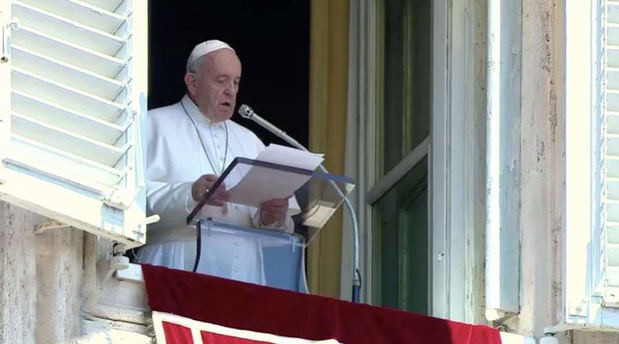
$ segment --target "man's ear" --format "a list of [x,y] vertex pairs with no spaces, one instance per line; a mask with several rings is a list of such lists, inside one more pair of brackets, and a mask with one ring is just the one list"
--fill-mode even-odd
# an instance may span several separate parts
[[184,77],[184,79],[186,86],[189,95],[194,96],[197,94],[197,81],[194,73],[187,72]]

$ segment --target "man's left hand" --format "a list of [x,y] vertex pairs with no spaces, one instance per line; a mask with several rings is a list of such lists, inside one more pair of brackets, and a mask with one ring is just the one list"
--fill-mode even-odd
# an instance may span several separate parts
[[268,226],[277,223],[281,224],[285,223],[286,218],[288,209],[288,199],[274,199],[263,203],[260,208],[261,224]]

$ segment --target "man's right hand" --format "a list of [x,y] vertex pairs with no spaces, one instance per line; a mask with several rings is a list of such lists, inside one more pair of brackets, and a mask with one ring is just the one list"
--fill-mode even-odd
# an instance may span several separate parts
[[[195,202],[199,202],[203,197],[214,185],[218,178],[216,175],[206,174],[198,178],[192,185],[192,196]],[[217,206],[223,206],[229,199],[229,195],[227,191],[224,183],[222,182],[217,188],[215,192],[209,199],[206,204]]]

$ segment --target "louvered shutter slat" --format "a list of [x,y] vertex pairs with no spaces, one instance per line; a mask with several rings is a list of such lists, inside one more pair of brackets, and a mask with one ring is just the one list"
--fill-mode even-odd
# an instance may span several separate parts
[[11,98],[13,111],[19,114],[29,114],[30,118],[54,125],[70,131],[78,132],[87,137],[112,145],[116,142],[124,130],[121,126],[82,114],[73,111],[45,101],[31,97],[17,91],[13,91]]
[[[99,142],[69,131],[17,114],[13,113],[11,117],[13,129],[14,133],[38,142],[42,142],[46,143],[50,146],[74,154],[78,156],[98,162],[107,166],[114,166],[118,161],[124,152],[124,149]],[[50,156],[50,161],[54,158]]]
[[611,23],[619,23],[619,9],[615,6],[611,6],[613,5],[609,6],[607,12],[608,22]]
[[0,145],[0,198],[68,224],[110,238],[131,247],[139,246],[145,239],[145,189],[140,129],[146,113],[147,0],[12,0],[1,5],[19,25],[10,27],[10,63],[0,67],[3,75],[10,76],[10,87],[3,96],[0,127],[8,134]]
[[607,65],[610,67],[615,67],[615,68],[619,67],[619,49],[615,48],[608,48],[606,52],[607,58]]
[[609,252],[608,261],[609,265],[613,267],[619,267],[619,244],[614,243],[610,242],[607,242],[607,247]]
[[112,79],[100,76],[82,69],[78,67],[69,65],[34,52],[19,46],[13,46],[12,51],[13,56],[16,62],[14,65],[17,69],[27,70],[32,73],[64,85],[74,87],[96,96],[110,100],[114,100],[123,89],[123,83]]
[[619,286],[619,268],[615,267],[608,267],[607,274],[608,281],[607,283],[608,287],[618,288]]
[[[11,139],[16,143],[15,148],[23,155],[22,162],[32,162],[34,166],[43,166],[48,164],[51,166],[56,166],[70,172],[74,175],[83,177],[96,183],[100,180],[102,185],[113,185],[126,173],[120,169],[109,167],[89,159],[85,159],[69,153],[65,151],[56,149],[52,147],[33,140],[14,134]],[[54,155],[57,159],[49,159],[50,155]]]
[[115,32],[123,23],[125,19],[123,16],[117,14],[81,1],[71,0],[47,0],[43,2],[36,0],[21,0],[20,2],[27,5],[32,5],[47,12],[64,17],[74,22],[92,27],[92,28],[107,32]]
[[619,199],[619,180],[615,179],[611,180],[607,180],[607,197],[611,199]]
[[[608,287],[613,288],[619,288],[619,223],[608,222],[606,225],[606,242],[608,254],[608,264],[606,268],[607,277],[606,279]],[[613,195],[613,199],[619,199],[619,197],[614,197],[617,195]]]
[[619,134],[619,115],[607,113],[607,120],[606,124],[607,126],[607,130],[610,132]]
[[27,47],[33,51],[78,67],[110,78],[114,78],[121,71],[125,64],[122,60],[81,47],[67,41],[50,36],[26,26],[22,25],[19,30],[15,31],[12,35],[12,41],[14,45]]
[[604,173],[606,177],[619,178],[619,159],[616,157],[609,156],[605,156],[604,159],[605,170]]
[[607,44],[613,46],[619,46],[619,24],[613,23],[608,23],[607,26],[607,35],[608,33],[607,40]]
[[126,0],[82,0],[82,2],[101,8],[113,13],[119,14],[123,14],[126,6]]
[[603,121],[602,140],[603,144],[602,193],[603,208],[601,227],[601,267],[604,292],[604,304],[616,306],[617,302],[615,289],[619,287],[619,108],[619,5],[612,2],[604,2],[603,23],[604,33],[602,38],[603,50],[601,65],[603,72],[603,81],[600,85],[604,102],[602,108]]
[[619,96],[616,92],[608,91],[606,95],[606,104],[607,110],[614,111],[619,111]]
[[109,121],[114,121],[121,113],[124,109],[123,105],[98,97],[89,94],[76,89],[64,86],[26,71],[15,68],[12,71],[12,83],[13,89],[23,92],[23,93],[36,95],[40,98],[51,102],[94,117]]
[[[99,186],[102,193],[119,186],[118,172],[130,160],[123,157],[131,146],[126,133],[132,122],[127,110],[131,107],[130,92],[130,79],[126,46],[130,43],[130,12],[127,7],[127,1],[35,0],[14,0],[11,7],[13,17],[19,18],[21,27],[13,35],[13,59],[11,76],[12,94],[12,133],[21,139],[14,141],[15,147],[12,161],[31,166],[34,162],[18,152],[37,151],[37,168],[46,170],[51,174],[62,172],[63,176],[82,178]],[[57,151],[67,155],[63,158],[87,166],[73,166],[71,171],[67,171],[55,162]],[[112,170],[102,174],[91,172],[99,165]]]
[[114,35],[77,23],[45,11],[18,2],[14,2],[12,9],[14,16],[18,17],[23,24],[36,30],[49,32],[52,37],[65,38],[69,38],[78,45],[91,49],[100,53],[115,56],[123,45],[123,39]]
[[607,201],[606,204],[606,220],[608,221],[619,222],[619,204],[618,204],[613,201]]
[[[64,177],[68,180],[77,180],[84,185],[90,185],[90,189],[98,189],[111,192],[111,185],[115,185],[124,175],[123,171],[105,166],[97,163],[91,160],[84,159],[66,152],[17,135],[12,135],[12,142],[15,148],[15,152],[22,157],[18,160],[12,160],[13,163],[21,164],[22,167],[33,167],[37,169],[48,171],[55,175]],[[52,154],[56,158],[48,159]]]
[[613,134],[607,131],[607,143],[606,141],[607,149],[607,154],[616,156],[619,155],[619,138],[617,134]]
[[[608,307],[616,305],[616,300],[608,295],[615,295],[615,289],[619,287],[619,250],[617,249],[619,242],[619,198],[619,152],[619,114],[617,110],[617,97],[619,86],[619,73],[617,69],[619,65],[619,50],[608,43],[618,41],[615,37],[604,46],[605,57],[603,67],[604,73],[603,96],[606,101],[603,108],[604,122],[604,151],[603,162],[604,166],[603,185],[603,218],[601,235],[602,251],[600,256],[605,292],[604,291],[605,303]],[[606,30],[606,35],[617,35],[617,29]],[[612,10],[613,15],[606,18],[610,20],[618,19],[615,14],[619,12]]]
[[611,69],[609,68],[607,75],[607,86],[609,89],[618,90],[619,88],[619,71],[615,68]]

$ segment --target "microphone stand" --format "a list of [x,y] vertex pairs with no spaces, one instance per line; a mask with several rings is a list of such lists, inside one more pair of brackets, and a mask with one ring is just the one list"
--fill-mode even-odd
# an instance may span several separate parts
[[[352,302],[356,303],[360,303],[361,277],[359,263],[359,233],[357,217],[353,207],[349,199],[342,191],[337,184],[331,180],[329,181],[332,186],[344,200],[345,204],[350,216],[353,228],[353,233],[354,245],[353,249],[354,261],[353,284],[352,289]],[[309,150],[286,133],[269,122],[256,114],[251,108],[246,105],[242,105],[239,109],[239,114],[243,117],[252,120],[282,139],[292,146],[301,150],[309,152]],[[319,168],[325,173],[329,173],[327,169],[320,163]]]

